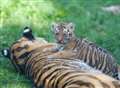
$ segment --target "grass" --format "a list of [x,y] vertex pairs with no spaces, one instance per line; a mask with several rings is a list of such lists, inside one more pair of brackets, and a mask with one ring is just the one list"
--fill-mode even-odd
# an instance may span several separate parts
[[[69,0],[40,0],[36,1],[30,0],[31,1],[25,0],[2,0],[4,1],[0,1],[1,5],[0,6],[0,49],[6,48],[7,47],[11,45],[14,41],[18,39],[21,35],[22,30],[26,25],[32,27],[33,31],[36,36],[43,37],[47,40],[50,41],[54,41],[53,35],[52,34],[50,30],[50,26],[52,22],[57,21],[71,21],[75,23],[76,27],[76,28],[75,32],[78,37],[85,37],[110,51],[116,59],[119,64],[120,64],[120,53],[119,55],[120,49],[120,14],[118,14],[114,15],[114,14],[103,11],[102,11],[101,7],[106,6],[119,4],[120,2],[119,0]],[[33,85],[24,76],[17,73],[12,65],[8,59],[1,57],[0,58],[0,88],[29,88]]]

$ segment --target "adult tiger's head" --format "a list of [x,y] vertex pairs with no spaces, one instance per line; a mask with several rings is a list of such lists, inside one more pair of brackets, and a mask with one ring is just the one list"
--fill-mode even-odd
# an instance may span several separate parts
[[27,60],[27,56],[28,56],[30,52],[37,48],[42,44],[48,43],[44,40],[45,39],[39,38],[39,39],[34,37],[32,33],[32,31],[29,27],[25,27],[23,31],[22,37],[11,45],[12,46],[7,49],[4,49],[1,51],[3,56],[4,56],[10,59],[12,63],[18,72],[19,72],[23,73],[24,71],[24,67]]

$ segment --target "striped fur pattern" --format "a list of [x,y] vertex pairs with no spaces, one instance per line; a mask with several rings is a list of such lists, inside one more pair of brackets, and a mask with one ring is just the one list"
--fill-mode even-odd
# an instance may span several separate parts
[[[79,67],[78,61],[69,60],[65,59],[45,59],[44,57],[45,53],[44,55],[40,55],[41,50],[39,51],[35,51],[32,53],[33,55],[28,61],[26,65],[26,70],[25,70],[27,75],[32,78],[37,87],[39,87],[41,85],[45,87],[46,88],[119,88],[120,86],[119,81],[118,81],[112,80],[114,79],[98,72],[95,73],[91,72],[91,73],[87,71],[83,70],[82,71]],[[39,58],[42,56],[44,58]],[[39,54],[40,56],[40,57],[38,56]],[[46,54],[48,55],[47,52]]]
[[[55,45],[56,44],[46,43],[41,43],[41,42],[34,39],[29,38],[25,36],[23,36],[23,37],[12,45],[7,51],[5,50],[3,50],[3,55],[9,57],[13,64],[19,72],[23,73],[29,77],[34,83],[36,88],[42,88],[40,87],[49,88],[120,88],[120,81],[116,80],[115,79],[108,76],[97,71],[95,72],[91,72],[90,69],[92,69],[87,66],[89,65],[80,64],[84,62],[79,62],[79,60],[67,59],[61,59],[57,58],[53,59],[45,58],[49,55],[54,54],[54,53],[49,51],[49,48],[53,48]],[[44,49],[48,49],[48,51],[44,52]],[[81,65],[84,66],[84,69],[82,69]],[[8,56],[9,55],[11,56]]]
[[[71,23],[54,23],[52,26],[52,30],[54,33],[56,40],[59,45],[57,48],[53,48],[51,51],[57,50],[55,51],[61,51],[65,50],[67,51],[71,51],[75,53],[76,53],[75,58],[79,58],[81,60],[85,62],[96,69],[100,70],[104,73],[109,75],[117,79],[118,79],[118,68],[114,58],[112,56],[108,51],[103,48],[100,47],[84,38],[79,38],[79,39],[75,37],[74,30],[74,25]],[[47,58],[54,58],[58,57],[59,53],[58,54],[52,55],[49,57]],[[65,54],[63,52],[63,58]]]

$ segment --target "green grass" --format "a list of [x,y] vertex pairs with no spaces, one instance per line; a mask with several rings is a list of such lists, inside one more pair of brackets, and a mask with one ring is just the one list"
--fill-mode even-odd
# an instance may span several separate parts
[[[40,0],[36,1],[30,0],[31,1],[25,0],[1,0],[0,3],[1,3],[0,8],[0,49],[2,49],[11,45],[14,41],[18,39],[21,35],[22,30],[26,25],[32,27],[34,34],[39,37],[43,37],[47,40],[50,41],[54,41],[53,35],[52,34],[50,30],[50,26],[52,22],[57,21],[69,21],[74,22],[76,26],[76,30],[75,31],[77,36],[80,37],[85,37],[110,51],[116,59],[119,64],[120,64],[120,53],[119,55],[120,49],[120,14],[115,15],[101,10],[101,7],[105,6],[114,5],[120,3],[120,0],[69,0]],[[14,68],[8,59],[1,57],[0,58],[0,88],[29,88],[33,85],[24,76],[17,73],[14,69]]]

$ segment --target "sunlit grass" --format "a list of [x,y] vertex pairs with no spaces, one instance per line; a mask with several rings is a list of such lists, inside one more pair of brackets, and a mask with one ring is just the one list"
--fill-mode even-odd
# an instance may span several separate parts
[[55,13],[55,9],[50,1],[41,0],[37,1],[29,0],[4,0],[0,2],[3,3],[1,7],[1,26],[5,26],[6,28],[6,25],[17,25],[19,24],[21,26],[30,25],[28,26],[33,26],[37,27],[36,26],[41,28],[48,25],[49,21],[48,20],[48,16],[52,16],[53,13]]

